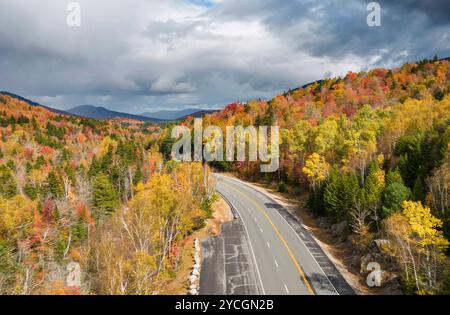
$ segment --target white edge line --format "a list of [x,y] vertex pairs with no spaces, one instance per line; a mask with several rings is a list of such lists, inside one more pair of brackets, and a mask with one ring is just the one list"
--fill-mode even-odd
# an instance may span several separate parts
[[[315,262],[327,279],[333,288],[335,292],[335,293],[339,295],[339,293],[323,269],[312,254],[309,249],[303,242],[303,241],[297,233],[293,228],[287,221],[279,212],[280,211],[275,211],[284,221],[294,233],[301,243],[306,249]],[[274,199],[270,197],[265,193],[261,191],[260,192],[268,198],[274,201],[285,209],[286,208]],[[250,186],[246,183],[239,180],[236,180],[232,178],[229,179],[234,180],[241,183],[247,187],[251,189],[256,190]],[[325,252],[320,246],[312,235],[310,235],[325,254],[330,261],[332,261],[330,259]],[[332,262],[331,263],[334,265]]]
[[230,200],[223,195],[222,194],[223,198],[227,199],[230,204],[239,214],[239,218],[241,222],[242,222],[248,239],[252,253],[253,259],[255,263],[256,268],[262,291],[263,291],[263,295],[266,295],[263,284],[257,261],[255,256],[252,244],[251,239],[248,233],[247,227],[244,220],[243,220],[241,215],[239,211],[233,204]]

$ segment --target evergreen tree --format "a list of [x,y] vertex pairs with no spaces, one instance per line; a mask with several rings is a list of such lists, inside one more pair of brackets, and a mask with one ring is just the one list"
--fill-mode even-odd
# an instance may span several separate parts
[[18,194],[17,185],[15,179],[12,174],[10,168],[9,170],[6,166],[2,165],[1,167],[0,165],[0,195],[1,195],[7,198],[11,198]]
[[95,155],[92,160],[91,164],[88,171],[88,175],[91,177],[96,177],[94,176],[98,175],[101,170],[101,166],[99,161],[97,159]]
[[58,174],[54,171],[51,171],[48,175],[45,183],[44,190],[45,194],[51,196],[55,198],[59,198],[63,196],[64,194],[64,187],[61,179]]
[[411,190],[403,184],[399,182],[394,182],[384,189],[382,198],[383,204],[382,208],[383,216],[385,218],[398,211],[402,209],[402,205],[403,201],[407,200],[411,195]]
[[94,178],[93,189],[93,202],[95,210],[94,216],[98,219],[102,218],[105,215],[112,213],[119,205],[119,199],[115,190],[108,177],[104,173],[100,173]]

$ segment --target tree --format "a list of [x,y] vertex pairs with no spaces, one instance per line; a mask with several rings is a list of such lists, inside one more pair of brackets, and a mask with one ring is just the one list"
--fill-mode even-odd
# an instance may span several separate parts
[[348,216],[350,210],[354,207],[354,203],[360,189],[356,176],[351,172],[342,174],[335,170],[331,172],[326,184],[323,195],[325,209],[327,215],[338,221],[343,220]]
[[433,216],[429,208],[422,205],[421,202],[403,201],[403,211],[390,216],[385,222],[385,229],[393,245],[392,249],[395,257],[399,259],[404,270],[407,282],[410,278],[410,269],[412,269],[413,280],[416,288],[416,293],[427,294],[432,293],[438,290],[437,278],[438,270],[442,269],[445,256],[443,254],[450,243],[445,239],[441,230],[442,225],[442,221]]
[[383,215],[385,218],[400,210],[401,210],[403,201],[407,200],[411,195],[411,190],[401,183],[395,182],[386,187],[383,193],[382,199],[383,203],[382,209]]
[[95,178],[93,184],[93,203],[95,210],[94,215],[96,218],[98,220],[111,213],[114,212],[119,205],[119,199],[117,193],[111,183],[108,177],[103,173],[99,173]]
[[381,164],[382,159],[380,156],[379,161],[373,161],[370,163],[369,170],[367,177],[364,183],[364,200],[366,207],[370,209],[377,227],[377,231],[379,231],[379,221],[380,219],[379,210],[381,206],[381,198],[385,185],[385,175],[384,171],[380,168],[379,164]]
[[315,191],[322,182],[324,182],[328,175],[331,166],[327,163],[323,157],[316,153],[312,153],[307,160],[304,169],[303,167],[303,172],[305,173],[309,180],[314,191]]
[[55,198],[59,198],[64,196],[64,186],[62,181],[58,174],[54,171],[52,170],[48,175],[45,184],[45,193],[50,196]]
[[0,168],[0,195],[5,197],[7,198],[11,198],[16,195],[17,195],[18,192],[16,180],[14,178],[10,170],[5,165],[1,165]]

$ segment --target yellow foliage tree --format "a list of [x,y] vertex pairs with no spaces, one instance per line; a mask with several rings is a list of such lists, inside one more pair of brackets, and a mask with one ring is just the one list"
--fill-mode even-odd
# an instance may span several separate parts
[[315,192],[315,190],[327,177],[330,169],[330,165],[326,162],[325,158],[316,153],[312,153],[307,160],[303,169],[303,173],[304,172],[308,178]]

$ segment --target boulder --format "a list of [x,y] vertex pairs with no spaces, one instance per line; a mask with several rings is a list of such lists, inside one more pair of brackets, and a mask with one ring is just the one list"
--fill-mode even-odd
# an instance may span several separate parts
[[342,235],[335,238],[336,242],[336,243],[341,244],[339,243],[343,243],[347,240],[347,236],[346,235]]
[[335,224],[331,225],[331,233],[333,237],[337,237],[342,236],[347,234],[348,226],[348,225],[347,221],[342,221],[342,222]]
[[189,282],[191,283],[195,283],[193,282],[197,281],[197,276],[193,275],[192,274],[189,278]]
[[404,294],[401,288],[400,278],[396,275],[392,274],[390,274],[389,278],[386,274],[383,278],[383,273],[382,275],[382,285],[385,289],[386,294],[391,295],[402,295]]
[[189,295],[197,295],[198,294],[197,289],[191,289],[188,291]]
[[198,268],[194,268],[192,272],[192,276],[193,275],[197,277],[200,275],[199,269]]
[[374,261],[374,259],[370,253],[369,253],[360,258],[360,273],[361,275],[365,275],[369,273],[371,271],[367,270],[367,266],[369,263]]
[[317,224],[319,228],[326,229],[330,228],[330,223],[328,218],[324,217],[321,217],[317,219]]
[[370,245],[370,250],[380,253],[386,250],[389,246],[390,245],[390,241],[386,239],[376,239],[372,241]]

